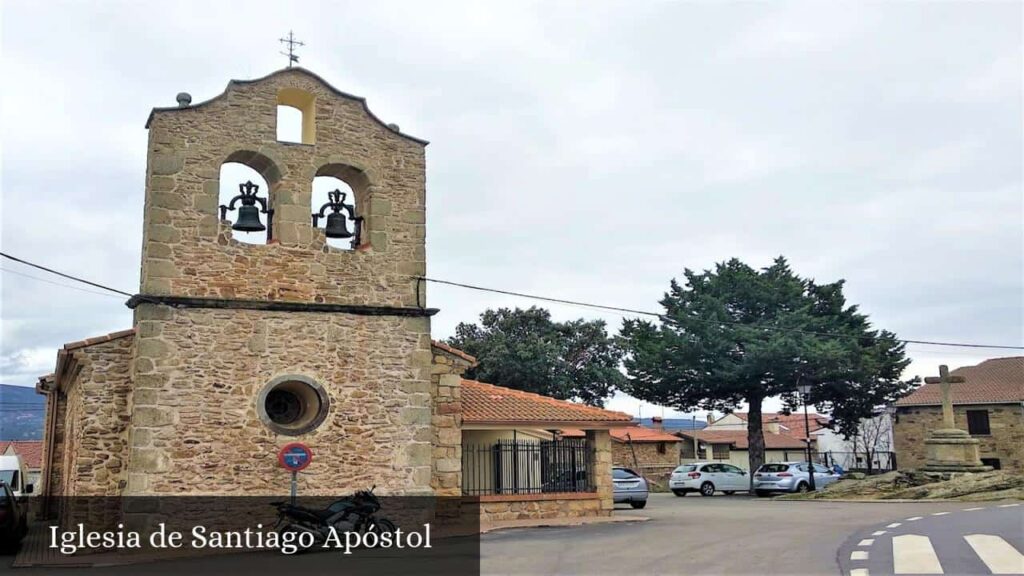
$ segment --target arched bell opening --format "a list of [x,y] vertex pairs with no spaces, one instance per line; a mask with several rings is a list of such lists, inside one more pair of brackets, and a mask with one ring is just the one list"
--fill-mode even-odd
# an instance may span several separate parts
[[316,173],[312,183],[311,205],[313,226],[323,231],[329,246],[339,249],[352,249],[369,244],[369,197],[370,182],[363,170],[344,164],[328,164],[320,168]]
[[217,211],[217,217],[232,230],[232,238],[239,242],[249,244],[266,244],[273,236],[273,187],[280,181],[280,174],[275,164],[269,158],[258,153],[241,151],[231,154],[221,165],[219,176]]

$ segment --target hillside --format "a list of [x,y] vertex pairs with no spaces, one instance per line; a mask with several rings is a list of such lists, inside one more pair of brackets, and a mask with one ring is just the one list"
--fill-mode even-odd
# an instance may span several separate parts
[[36,393],[32,387],[19,386],[0,384],[0,440],[37,440],[42,438],[43,432],[45,397]]

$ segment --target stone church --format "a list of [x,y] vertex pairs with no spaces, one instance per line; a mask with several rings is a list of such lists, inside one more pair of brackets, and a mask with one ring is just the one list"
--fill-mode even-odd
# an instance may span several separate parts
[[[300,440],[313,448],[314,464],[299,476],[299,492],[310,495],[339,495],[376,484],[380,493],[396,495],[462,495],[464,430],[482,443],[523,437],[516,429],[528,426],[553,455],[559,427],[585,430],[586,442],[569,470],[542,463],[546,475],[525,470],[537,485],[522,489],[521,471],[506,465],[502,478],[485,477],[502,466],[492,461],[478,464],[476,493],[495,502],[490,510],[508,515],[518,494],[529,493],[538,515],[611,513],[610,427],[629,425],[630,416],[460,379],[474,358],[432,340],[423,277],[425,273],[425,142],[372,115],[364,99],[341,92],[307,69],[285,68],[255,81],[230,81],[224,93],[195,105],[188,94],[178,94],[178,106],[154,109],[149,117],[140,290],[126,304],[135,312],[132,329],[65,345],[59,352],[54,373],[40,378],[37,390],[47,396],[42,493],[47,497],[75,495],[279,495],[287,491],[290,474],[278,466],[276,453],[287,442]],[[278,108],[283,105],[301,113],[301,135],[294,142],[278,140]],[[313,203],[312,180],[325,175],[341,180],[350,190],[333,192],[323,207]],[[226,163],[243,164],[262,177],[262,183],[222,180]],[[239,230],[262,239],[254,244],[235,239]],[[558,488],[550,478],[587,478]],[[220,195],[225,186],[239,193],[228,201]],[[336,247],[330,239],[347,239],[349,247]],[[490,458],[492,443],[481,449]]]

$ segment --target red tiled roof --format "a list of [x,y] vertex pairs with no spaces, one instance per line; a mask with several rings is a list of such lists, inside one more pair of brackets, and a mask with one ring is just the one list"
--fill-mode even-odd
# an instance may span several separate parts
[[27,468],[34,470],[41,469],[43,452],[43,442],[41,441],[0,441],[0,455],[6,454],[9,448],[13,446],[13,452],[21,457]]
[[[744,450],[748,449],[747,430],[723,430],[705,429],[698,431],[680,431],[679,435],[689,438],[695,437],[709,444],[729,444],[736,449]],[[803,440],[787,434],[764,433],[765,448],[770,449],[804,449],[806,445]]]
[[[768,412],[762,414],[762,423],[778,423],[788,429],[788,433],[795,437],[802,438],[806,436],[803,414],[787,414]],[[829,422],[829,418],[820,414],[812,413],[809,417],[810,428],[812,433],[825,428],[825,425]],[[742,420],[749,421],[749,414],[745,412],[734,412],[733,414]]]
[[431,342],[433,346],[443,351],[456,356],[474,365],[477,363],[477,359],[473,356],[459,349],[453,347],[443,342],[436,340],[432,340]]
[[632,416],[622,413],[556,399],[536,394],[466,379],[462,380],[461,395],[463,422],[469,424],[538,426],[543,427],[562,427],[566,425],[595,425],[602,427],[623,426],[632,423]]
[[96,337],[90,338],[80,341],[68,343],[63,346],[63,349],[68,350],[72,350],[85,347],[103,343],[128,336],[133,335],[135,332],[134,328],[131,329],[123,330]]
[[624,443],[630,441],[637,443],[658,442],[678,442],[682,440],[679,437],[665,432],[641,426],[633,426],[629,427],[612,429],[610,433],[613,440],[619,441]]
[[[988,359],[977,365],[957,368],[949,374],[964,377],[965,382],[950,384],[953,404],[976,404],[1015,403],[1024,401],[1024,356]],[[925,384],[895,403],[898,406],[941,405],[941,384]]]

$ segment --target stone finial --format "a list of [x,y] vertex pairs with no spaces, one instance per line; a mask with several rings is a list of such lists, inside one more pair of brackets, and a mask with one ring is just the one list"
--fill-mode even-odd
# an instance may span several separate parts
[[176,99],[179,107],[184,108],[189,106],[192,100],[192,98],[190,94],[186,92],[181,92],[177,94]]

